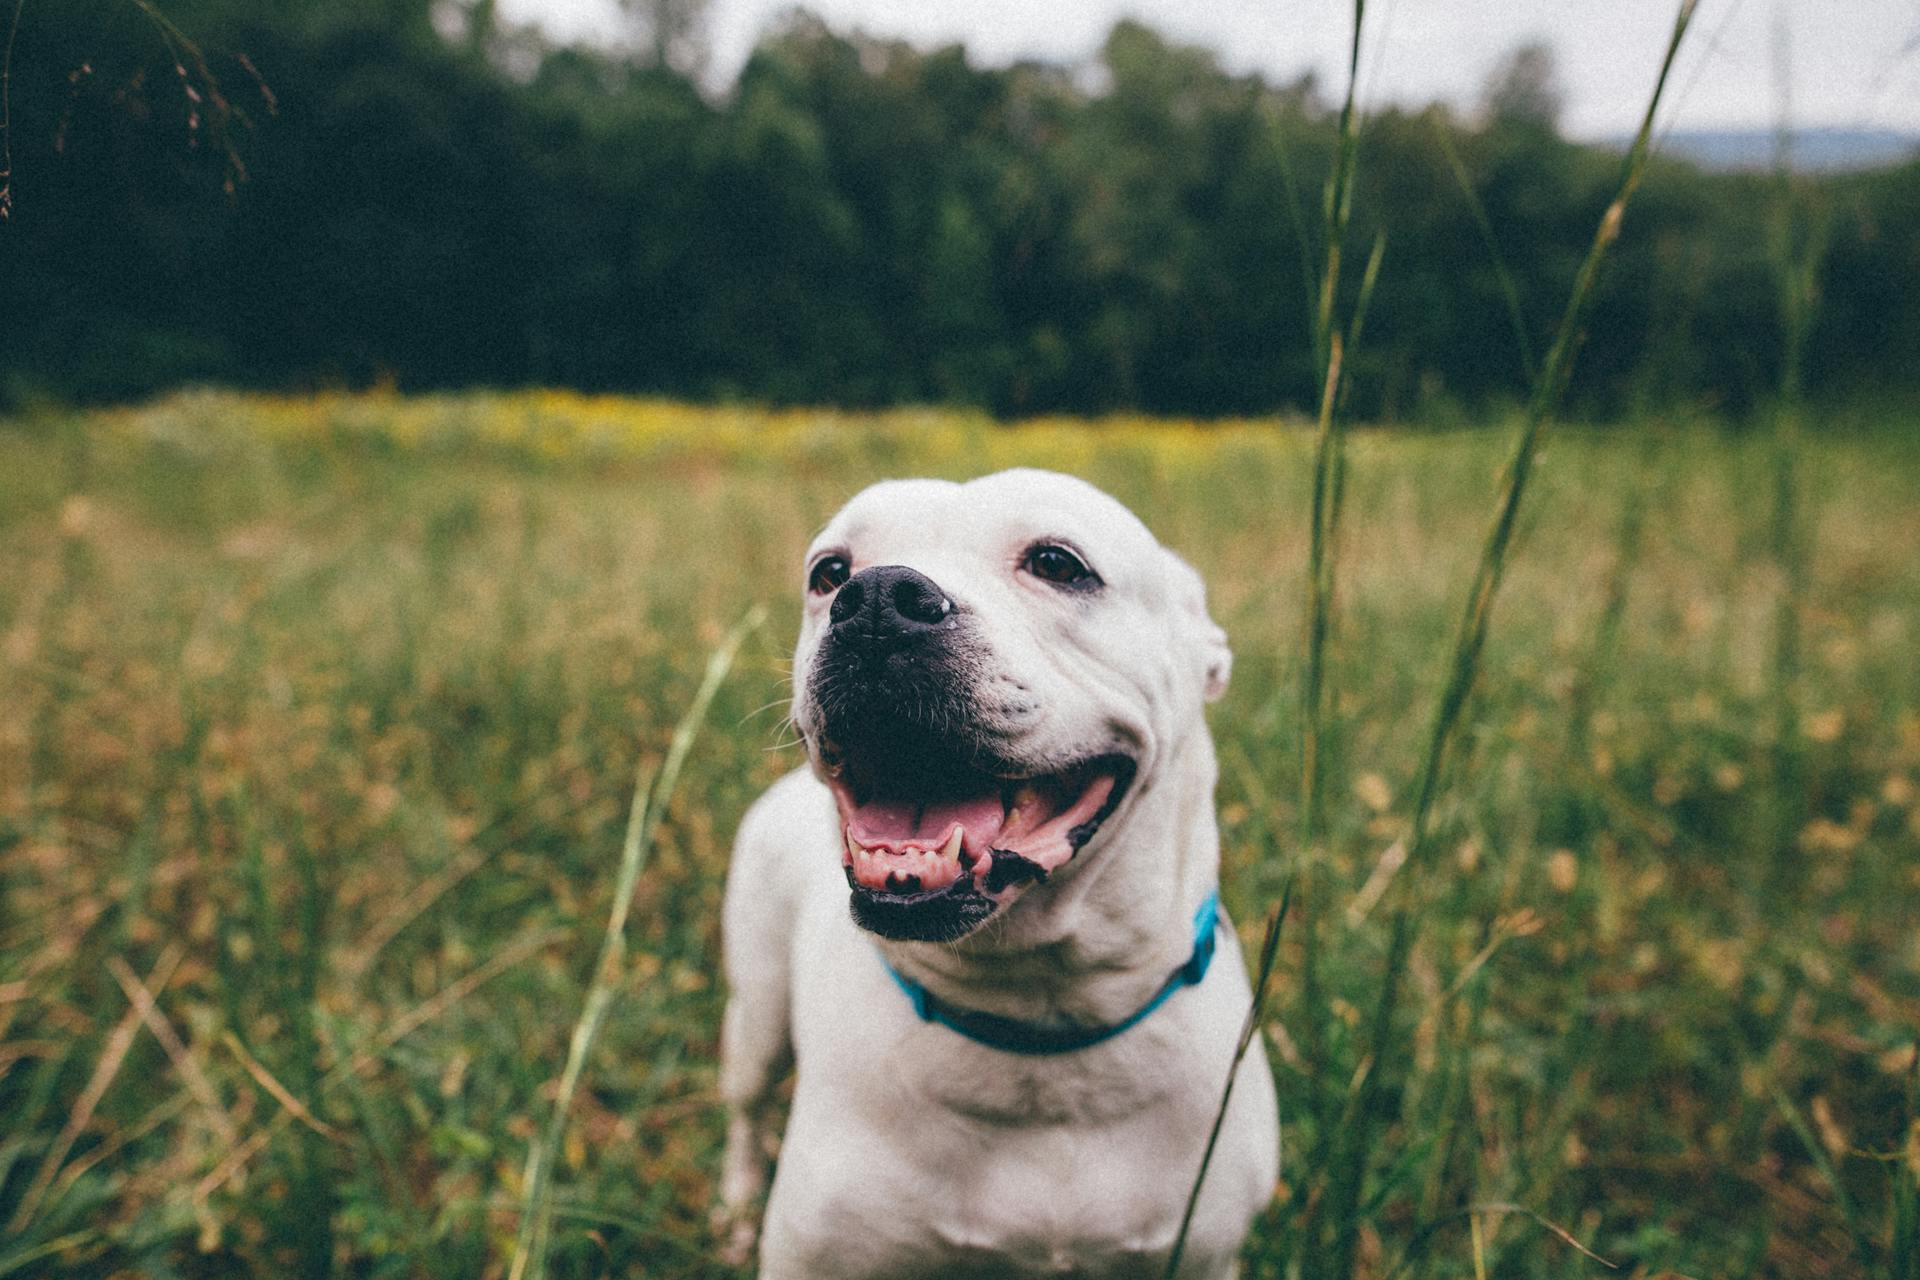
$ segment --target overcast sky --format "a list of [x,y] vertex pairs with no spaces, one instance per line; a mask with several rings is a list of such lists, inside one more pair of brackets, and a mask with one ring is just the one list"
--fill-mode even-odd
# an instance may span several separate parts
[[[1681,128],[1770,127],[1774,116],[1773,35],[1778,18],[1790,28],[1794,118],[1800,126],[1885,127],[1920,133],[1920,0],[1702,0],[1671,93],[1672,119]],[[1420,104],[1439,98],[1471,105],[1491,64],[1520,41],[1543,38],[1554,46],[1567,99],[1564,124],[1574,136],[1612,136],[1635,128],[1671,24],[1675,0],[1373,0],[1361,89],[1366,101]],[[1315,68],[1331,90],[1340,83],[1352,9],[1342,0],[813,0],[806,6],[836,27],[928,44],[962,42],[981,63],[1001,64],[1027,56],[1074,63],[1092,57],[1115,20],[1130,15],[1184,41],[1212,47],[1232,71],[1258,70],[1282,80]],[[715,76],[729,82],[769,22],[792,6],[791,0],[710,0],[709,35]],[[617,39],[622,29],[616,0],[500,0],[500,10],[515,21],[536,22],[557,38]]]

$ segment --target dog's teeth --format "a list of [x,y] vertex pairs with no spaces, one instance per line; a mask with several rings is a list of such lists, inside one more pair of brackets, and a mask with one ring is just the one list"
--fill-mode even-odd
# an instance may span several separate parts
[[853,836],[849,827],[844,832],[846,850],[850,856],[858,856],[862,851],[862,847]]
[[958,862],[963,842],[963,830],[956,827],[942,852],[943,857],[949,861]]

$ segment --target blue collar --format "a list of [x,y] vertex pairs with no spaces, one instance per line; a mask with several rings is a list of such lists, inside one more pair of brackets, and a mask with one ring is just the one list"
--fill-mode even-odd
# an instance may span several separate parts
[[883,967],[910,999],[922,1021],[935,1022],[992,1049],[1023,1055],[1052,1055],[1078,1051],[1117,1036],[1146,1019],[1180,988],[1199,984],[1207,973],[1215,951],[1219,920],[1217,890],[1205,898],[1194,916],[1194,947],[1187,961],[1169,976],[1155,995],[1142,1007],[1119,1023],[1093,1028],[1038,1025],[946,1004],[921,984],[900,973],[881,955]]

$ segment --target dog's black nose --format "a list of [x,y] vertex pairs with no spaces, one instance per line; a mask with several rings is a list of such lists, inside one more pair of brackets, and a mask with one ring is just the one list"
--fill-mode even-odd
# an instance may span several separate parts
[[830,607],[831,634],[838,642],[876,650],[899,648],[938,628],[953,613],[953,603],[930,578],[904,565],[885,565],[868,568],[856,574],[840,587]]

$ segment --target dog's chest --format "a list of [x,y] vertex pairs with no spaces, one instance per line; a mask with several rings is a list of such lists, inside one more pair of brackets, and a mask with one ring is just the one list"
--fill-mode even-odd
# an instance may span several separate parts
[[[864,1028],[805,1054],[782,1161],[779,1224],[797,1255],[815,1259],[823,1275],[1129,1276],[1155,1274],[1172,1238],[1217,1096],[1214,1075],[1191,1060],[1198,1029],[1176,1011],[1162,1024],[1141,1026],[1108,1045],[1072,1054],[1027,1058],[983,1049],[940,1027],[876,1009]],[[870,1265],[853,1256],[872,1250]]]
[[[786,1149],[791,1158],[781,1172],[782,1226],[798,1234],[785,1243],[840,1275],[1141,1276],[1170,1244],[1198,1150],[1187,1126],[1173,1125],[1164,1107],[1099,1121],[1088,1120],[1072,1097],[1060,1100],[1070,1119],[1042,1123],[1009,1104],[1005,1120],[955,1107],[945,1108],[903,1094],[889,1101],[913,1108],[911,1117],[843,1111],[795,1116]],[[1036,1086],[1057,1097],[1049,1081],[1035,1079]]]
[[929,1214],[927,1271],[965,1272],[968,1262],[978,1262],[984,1274],[1104,1276],[1137,1276],[1144,1260],[1161,1256],[1173,1236],[1186,1181],[1152,1155],[1142,1133],[1121,1134],[1064,1130],[1050,1136],[1027,1131],[1025,1142],[1006,1143],[998,1158],[986,1158],[958,1175],[954,1198]]
[[928,1073],[912,1083],[902,1106],[947,1112],[984,1126],[1061,1127],[1079,1131],[1150,1124],[1188,1091],[1165,1037],[1144,1029],[1133,1039],[1097,1053],[1029,1057],[987,1052],[959,1043],[942,1028],[932,1027],[924,1037],[939,1056],[918,1058],[922,1061],[945,1059],[950,1068]]

